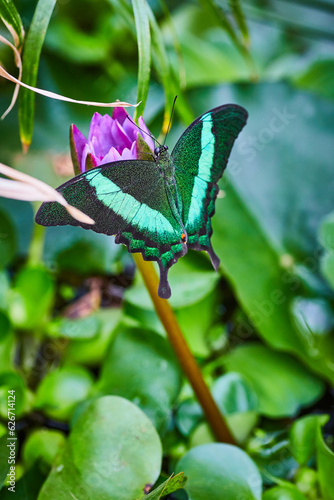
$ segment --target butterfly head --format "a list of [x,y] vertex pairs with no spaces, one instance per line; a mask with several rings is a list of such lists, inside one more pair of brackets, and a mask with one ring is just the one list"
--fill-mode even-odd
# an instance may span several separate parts
[[154,151],[156,158],[158,158],[165,155],[168,151],[168,147],[165,145],[161,145],[157,147],[156,147]]

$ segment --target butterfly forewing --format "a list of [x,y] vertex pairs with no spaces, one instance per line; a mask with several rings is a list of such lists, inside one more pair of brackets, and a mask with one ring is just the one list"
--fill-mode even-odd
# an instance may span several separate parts
[[234,141],[246,123],[248,114],[245,109],[236,105],[224,105],[207,112],[195,120],[185,131],[177,143],[172,153],[175,169],[176,182],[182,198],[182,218],[188,237],[188,247],[198,250],[206,250],[209,254],[216,270],[219,265],[219,260],[212,250],[210,239],[212,234],[211,219],[214,213],[214,208],[218,190],[217,182],[224,172]]
[[57,203],[43,203],[36,217],[36,222],[45,226],[66,225],[64,224],[76,225],[109,235],[116,234],[116,243],[124,243],[130,252],[141,252],[145,260],[153,260],[158,261],[161,273],[159,289],[159,295],[166,297],[170,296],[170,290],[167,279],[167,273],[170,266],[188,250],[182,239],[184,230],[172,209],[164,181],[155,162],[147,161],[127,160],[129,161],[115,162],[92,169],[72,179],[58,188],[68,202],[88,214],[95,220],[95,224],[91,226],[83,224],[72,218],[62,206]]

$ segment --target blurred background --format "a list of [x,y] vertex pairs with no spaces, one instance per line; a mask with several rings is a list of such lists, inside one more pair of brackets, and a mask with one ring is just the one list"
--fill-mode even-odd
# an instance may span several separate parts
[[[249,110],[249,121],[237,140],[221,185],[213,223],[212,245],[222,262],[219,273],[214,272],[206,255],[191,251],[171,269],[172,305],[191,348],[236,439],[259,467],[268,500],[281,497],[268,492],[288,481],[297,499],[334,499],[329,471],[334,467],[333,442],[333,420],[329,420],[316,444],[319,415],[333,413],[334,349],[334,164],[333,120],[334,116],[334,2],[326,0],[161,1],[149,1],[152,67],[144,119],[156,138],[165,130],[174,96],[178,95],[168,145],[171,149],[180,135],[195,117],[218,105],[235,102]],[[76,416],[98,395],[120,395],[138,406],[148,415],[162,439],[164,454],[162,477],[167,477],[190,448],[214,441],[200,409],[167,344],[162,327],[130,255],[110,237],[72,227],[40,228],[33,225],[35,205],[0,197],[0,416],[5,427],[8,386],[18,390],[17,414],[20,443],[19,474],[23,477],[34,463],[35,498]],[[137,102],[138,64],[137,32],[131,3],[120,0],[60,0],[55,4],[40,56],[37,87],[80,100]],[[0,161],[56,187],[73,175],[69,152],[68,128],[73,122],[86,136],[93,111],[106,112],[100,108],[68,104],[37,95],[30,152],[23,154],[19,135],[18,104],[0,124]],[[14,1],[27,32],[37,4],[31,0]],[[14,84],[0,78],[0,109],[3,113],[10,102]],[[10,48],[0,44],[0,61],[9,73],[18,74]],[[311,419],[300,443],[291,429],[306,417]],[[60,499],[49,492],[38,498]],[[0,34],[9,37],[5,25],[0,26]],[[304,455],[305,442],[312,444]],[[191,494],[182,491],[178,499]]]

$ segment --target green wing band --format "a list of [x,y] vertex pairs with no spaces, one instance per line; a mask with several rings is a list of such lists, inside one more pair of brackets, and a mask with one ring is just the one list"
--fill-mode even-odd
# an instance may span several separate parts
[[175,174],[176,182],[182,198],[182,218],[188,237],[188,247],[197,250],[206,250],[209,254],[213,265],[216,270],[219,265],[219,260],[212,248],[210,239],[212,234],[211,219],[214,213],[215,202],[218,191],[217,182],[225,170],[233,143],[247,121],[247,111],[236,105],[225,105],[214,109],[202,115],[190,125],[181,137],[173,150],[172,155],[175,167]]
[[70,216],[62,206],[56,203],[43,203],[36,217],[36,222],[45,226],[64,225],[79,225],[87,229],[92,229],[97,232],[116,236],[115,241],[126,245],[130,252],[140,252],[145,260],[154,260],[158,262],[160,267],[160,276],[159,295],[165,298],[170,297],[170,289],[167,276],[169,268],[183,255],[187,252],[187,245],[181,240],[185,230],[173,213],[166,191],[166,187],[155,162],[131,160],[120,162],[116,162],[92,169],[72,179],[58,188],[68,202],[91,216],[95,221],[95,225],[89,226],[81,223]]

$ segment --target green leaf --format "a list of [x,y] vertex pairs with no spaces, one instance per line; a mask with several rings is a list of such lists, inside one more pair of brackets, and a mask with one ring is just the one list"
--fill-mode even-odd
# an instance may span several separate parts
[[7,315],[0,310],[0,343],[1,343],[6,340],[9,336],[12,330],[10,322]]
[[152,420],[158,429],[165,429],[171,416],[171,408],[180,390],[181,384],[181,372],[177,361],[166,339],[152,331],[139,328],[120,326],[118,334],[112,344],[104,362],[98,388],[102,393],[122,396],[136,403]]
[[[207,336],[209,330],[218,317],[217,305],[218,299],[216,288],[219,278],[219,274],[213,271],[210,263],[203,253],[189,252],[186,257],[179,261],[177,266],[172,267],[169,274],[170,283],[173,291],[170,302],[174,309],[179,323],[186,339],[190,343],[193,353],[202,357],[208,355],[210,351]],[[134,286],[128,288],[125,294],[126,303],[125,308],[125,313],[137,322],[164,335],[164,330],[159,319],[156,314],[150,297],[139,274],[137,273]]]
[[14,43],[17,49],[20,49],[22,45],[24,36],[24,30],[21,18],[12,0],[0,0],[0,17],[10,31],[14,39]]
[[267,484],[280,483],[282,479],[290,479],[298,469],[299,465],[292,456],[289,444],[288,433],[286,429],[282,429],[279,423],[272,422],[274,430],[268,431],[261,429],[255,429],[252,437],[248,440],[246,450],[258,466]]
[[5,267],[11,262],[15,255],[16,251],[16,233],[15,228],[11,219],[4,210],[0,210],[0,269]]
[[[41,473],[38,467],[38,463],[29,468],[27,471],[15,484],[15,498],[19,500],[36,500],[41,486],[45,479],[45,475]],[[6,489],[1,490],[1,500],[11,500],[13,497],[13,492]],[[16,471],[17,473],[20,466],[16,465]]]
[[245,500],[261,500],[262,482],[260,474],[255,464],[244,451],[234,446],[225,444],[213,443],[192,448],[179,462],[177,466],[177,471],[183,471],[188,479],[185,488],[189,496],[189,500],[221,500],[223,491],[224,500],[234,500],[239,497]]
[[291,483],[291,487],[284,487],[278,486],[270,489],[265,492],[263,496],[263,500],[307,500],[305,496],[295,487]]
[[[37,4],[33,18],[25,41],[22,62],[22,81],[31,86],[36,86],[39,61],[44,40],[47,29],[56,1],[57,0],[39,0]],[[21,88],[19,102],[19,125],[21,141],[24,149],[27,150],[31,143],[33,131],[35,102],[35,93],[25,88]]]
[[1,211],[4,210],[9,214],[14,224],[17,244],[17,253],[21,256],[26,256],[28,252],[28,248],[30,243],[33,230],[34,221],[33,220],[33,210],[31,204],[20,200],[15,200],[7,198],[0,198],[0,207]]
[[47,328],[47,332],[49,336],[56,337],[62,337],[70,339],[91,339],[97,336],[100,326],[99,320],[95,314],[90,316],[76,319],[60,318],[49,323]]
[[24,442],[22,453],[24,463],[28,469],[30,467],[37,461],[41,462],[43,467],[43,471],[47,472],[52,465],[58,452],[65,444],[65,437],[63,433],[57,430],[43,429],[39,429],[32,432]]
[[302,465],[306,465],[311,458],[316,455],[316,446],[317,430],[319,423],[322,425],[327,421],[328,417],[325,415],[307,415],[295,421],[291,427],[290,432],[290,448],[295,459]]
[[0,310],[7,310],[8,306],[8,304],[7,297],[10,285],[8,277],[5,271],[0,271]]
[[332,500],[334,497],[334,485],[333,481],[334,459],[334,452],[328,445],[325,441],[322,432],[322,422],[319,421],[317,431],[317,460],[320,489],[323,496],[324,500]]
[[87,231],[79,227],[74,227],[65,226],[48,228],[46,235],[43,260],[51,268],[55,266],[59,272],[64,272],[84,276],[114,272],[116,273],[119,269],[119,258],[123,252],[122,247],[115,244],[113,240],[108,236],[91,231]]
[[149,87],[151,63],[151,39],[149,22],[147,4],[146,0],[132,0],[133,11],[134,13],[137,36],[138,50],[138,81],[137,102],[142,102],[135,110],[134,118],[137,119],[141,114],[142,116],[145,106]]
[[99,325],[99,331],[97,335],[90,339],[71,339],[64,354],[64,360],[72,364],[79,363],[94,365],[101,363],[105,356],[110,341],[113,337],[121,316],[121,308],[107,308],[105,309],[101,309],[95,313],[95,317],[98,319]]
[[13,371],[1,371],[0,376],[0,414],[2,418],[8,420],[8,390],[15,390],[15,412],[17,418],[24,412],[27,401],[27,392],[24,380],[20,374]]
[[250,38],[247,25],[246,19],[244,13],[242,9],[241,2],[238,0],[229,0],[229,5],[233,14],[234,17],[237,23],[243,38],[243,43],[246,47],[249,46],[250,42]]
[[332,84],[334,76],[334,59],[323,59],[315,61],[303,72],[293,76],[292,80],[294,84],[301,89],[312,91],[323,97],[334,100],[334,93]]
[[152,491],[147,495],[143,496],[141,500],[158,500],[164,496],[171,493],[183,488],[186,483],[187,479],[181,471],[178,475],[171,475],[167,480]]
[[65,452],[58,460],[46,481],[37,500],[67,500],[74,496],[78,500],[125,500],[141,498],[145,487],[155,483],[160,473],[162,454],[162,449],[159,437],[152,423],[138,407],[125,399],[113,396],[106,396],[93,401],[79,417],[73,426]]
[[8,464],[8,451],[11,449],[7,447],[8,441],[7,437],[8,439],[7,433],[1,437],[0,440],[0,490],[7,478],[7,474],[10,468],[10,464]]
[[40,327],[46,322],[52,306],[54,298],[54,282],[49,272],[41,267],[26,267],[17,274],[14,288],[10,291],[9,298],[9,315],[11,320],[14,325],[21,328],[32,329]]
[[184,436],[188,436],[193,430],[203,419],[203,412],[201,407],[195,399],[189,398],[181,402],[181,403],[178,407],[176,415],[176,424],[178,429]]
[[[197,303],[211,293],[215,288],[220,278],[218,274],[212,270],[208,261],[203,254],[191,253],[179,261],[177,266],[173,266],[169,273],[170,284],[173,291],[170,301],[174,309],[182,309]],[[149,310],[155,310],[149,295],[144,286],[140,276],[136,276],[136,281],[135,286],[131,287],[126,293],[126,300],[136,305]]]
[[56,23],[50,26],[45,44],[48,49],[55,53],[58,57],[62,57],[72,63],[79,64],[95,65],[107,63],[110,47],[110,41],[99,32],[89,33],[79,29],[74,21],[66,17],[62,18],[58,18]]
[[[294,353],[316,372],[334,381],[333,352],[317,346],[317,340],[312,334],[306,338],[291,321],[291,301],[296,293],[301,294],[305,280],[301,274],[320,280],[316,272],[320,251],[317,241],[317,233],[319,222],[332,208],[333,175],[331,166],[334,153],[330,133],[330,117],[334,111],[334,106],[282,84],[271,84],[240,88],[234,87],[222,88],[212,94],[212,100],[206,106],[215,105],[219,102],[236,102],[246,107],[250,116],[249,122],[237,140],[225,176],[220,184],[226,196],[216,201],[216,214],[213,220],[213,247],[220,258],[222,267],[235,290],[238,299],[260,335],[271,345],[277,349]],[[309,192],[307,207],[299,193]],[[318,145],[315,151],[311,145],[315,140]],[[299,110],[307,108],[313,116]],[[241,259],[240,252],[240,241],[243,250]],[[299,144],[303,136],[303,149]]]
[[50,417],[61,420],[69,420],[77,403],[87,398],[93,384],[93,378],[89,371],[82,367],[76,366],[64,366],[63,368],[57,369],[47,374],[39,385],[36,396],[35,407],[42,410]]
[[323,219],[320,227],[319,236],[320,241],[327,251],[321,258],[321,270],[323,275],[327,280],[331,287],[334,288],[334,213],[332,212]]
[[244,442],[256,423],[258,418],[258,402],[256,393],[244,377],[237,373],[230,372],[216,379],[212,387],[212,394],[222,414],[226,416],[227,423],[237,442]]
[[258,343],[249,343],[240,346],[222,357],[222,362],[227,371],[235,371],[244,376],[256,393],[258,398],[258,412],[266,416],[277,418],[295,415],[301,408],[310,405],[320,398],[324,390],[324,383],[312,374],[290,355],[273,351]]

